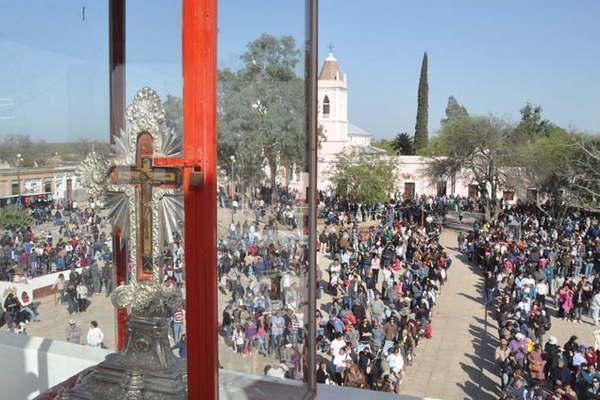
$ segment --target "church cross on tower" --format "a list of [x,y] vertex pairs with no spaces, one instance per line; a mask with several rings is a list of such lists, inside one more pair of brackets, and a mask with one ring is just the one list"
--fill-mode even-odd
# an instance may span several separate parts
[[333,44],[331,42],[329,45],[329,50],[330,54],[333,54],[333,52],[335,48]]

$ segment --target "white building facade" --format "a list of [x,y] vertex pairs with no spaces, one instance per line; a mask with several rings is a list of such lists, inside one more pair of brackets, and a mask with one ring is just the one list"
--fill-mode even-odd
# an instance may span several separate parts
[[[318,184],[319,190],[327,190],[330,186],[329,174],[334,171],[337,157],[340,153],[354,151],[370,154],[383,153],[383,150],[371,146],[372,134],[350,122],[348,116],[348,75],[342,72],[336,59],[331,52],[325,60],[319,75],[318,86],[318,121],[321,132],[320,146],[318,152]],[[466,197],[477,197],[477,185],[467,176],[448,177],[446,180],[436,181],[428,177],[425,172],[429,159],[421,156],[390,156],[397,167],[397,177],[396,186],[397,192],[409,197],[422,194],[431,195],[458,195]]]
[[348,79],[347,74],[343,74],[340,70],[337,59],[330,52],[319,74],[318,87],[318,121],[321,134],[320,145],[318,152],[318,183],[320,189],[325,189],[329,184],[328,174],[335,168],[335,164],[338,154],[355,149],[362,152],[372,152],[376,153],[382,151],[371,146],[372,135],[365,130],[349,122],[348,115]]

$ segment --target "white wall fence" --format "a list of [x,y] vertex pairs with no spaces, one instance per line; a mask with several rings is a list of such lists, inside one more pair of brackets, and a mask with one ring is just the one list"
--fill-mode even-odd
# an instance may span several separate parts
[[[0,281],[0,299],[4,300],[4,294],[7,289],[11,288],[15,288],[20,300],[22,292],[27,292],[31,300],[39,301],[41,299],[34,297],[34,290],[45,288],[54,285],[60,274],[64,274],[65,280],[69,279],[70,270],[66,270],[37,277],[28,280],[27,283],[17,283],[5,281]],[[81,274],[82,267],[75,269]]]
[[[2,359],[0,366],[0,400],[29,400],[70,378],[80,372],[103,361],[112,351],[31,336],[0,333],[0,352]],[[302,400],[305,388],[302,382],[256,375],[244,374],[226,370],[219,370],[220,390],[220,398],[224,400],[262,400],[279,399]],[[349,400],[426,400],[408,395],[399,395],[326,385],[318,385],[317,400],[331,400],[343,398]]]

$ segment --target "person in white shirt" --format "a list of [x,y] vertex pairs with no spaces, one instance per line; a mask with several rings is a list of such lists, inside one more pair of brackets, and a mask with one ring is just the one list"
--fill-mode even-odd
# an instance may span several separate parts
[[598,326],[600,318],[600,291],[593,296],[591,303],[591,308],[592,314],[594,321],[595,326]]
[[388,355],[387,360],[390,369],[396,376],[398,383],[402,381],[403,370],[404,364],[404,360],[398,348],[394,348],[390,350],[390,354]]
[[344,345],[339,351],[333,358],[333,362],[336,372],[337,373],[342,374],[345,369],[346,369],[347,365],[347,361],[352,361],[351,357],[346,347]]
[[104,337],[102,330],[98,326],[97,321],[91,321],[90,325],[90,329],[88,330],[87,337],[87,342],[89,346],[94,347],[101,347]]
[[275,364],[269,368],[269,369],[266,374],[267,376],[279,378],[285,378],[285,374],[288,370],[288,368],[285,364],[281,363],[282,364]]
[[544,281],[539,281],[535,286],[537,300],[542,304],[545,304],[545,298],[548,293],[548,286],[546,282]]
[[344,347],[346,343],[342,335],[338,334],[335,339],[331,341],[330,347],[330,351],[332,355],[334,357],[339,354],[340,349]]

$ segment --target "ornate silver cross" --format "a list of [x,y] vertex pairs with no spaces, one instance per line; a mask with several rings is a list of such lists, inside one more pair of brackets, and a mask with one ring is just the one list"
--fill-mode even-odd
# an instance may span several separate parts
[[114,147],[115,157],[109,160],[97,153],[92,153],[82,162],[77,171],[83,185],[88,188],[88,194],[92,200],[106,199],[109,217],[113,223],[121,228],[127,241],[129,261],[131,265],[136,267],[136,273],[130,279],[139,281],[152,280],[160,283],[160,267],[161,247],[164,241],[171,242],[183,223],[183,203],[180,186],[181,182],[181,169],[177,167],[156,166],[157,158],[168,158],[176,156],[181,150],[181,138],[165,126],[166,116],[159,97],[152,88],[143,88],[135,96],[132,104],[127,108],[128,130],[117,137]]

